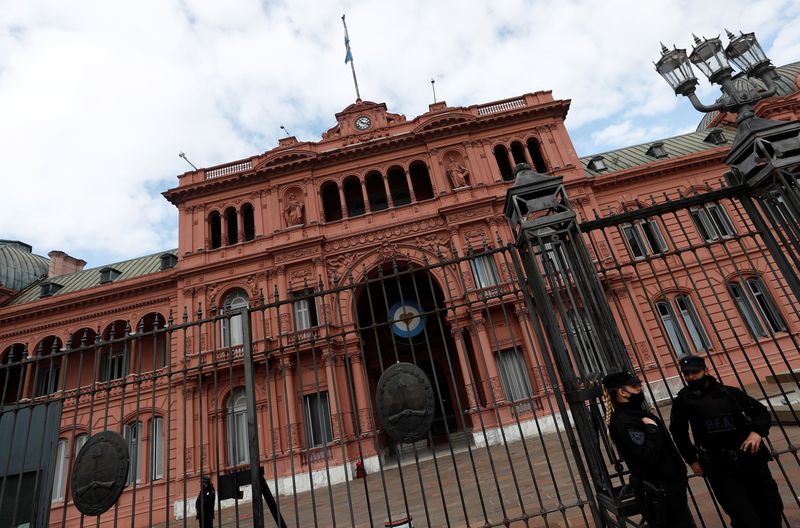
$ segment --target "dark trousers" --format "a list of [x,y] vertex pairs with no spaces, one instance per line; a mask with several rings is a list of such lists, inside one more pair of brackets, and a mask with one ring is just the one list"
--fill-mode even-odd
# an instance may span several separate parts
[[213,528],[213,517],[211,516],[206,516],[204,517],[198,517],[198,522],[199,528]]
[[715,495],[723,510],[730,516],[732,528],[779,528],[781,524],[781,516],[783,509],[783,504],[775,481],[772,477],[766,462],[750,466],[740,466],[732,465],[716,468],[709,472],[708,480]]
[[687,500],[687,485],[685,481],[662,484],[657,486],[644,483],[637,489],[637,496],[643,507],[643,517],[651,528],[692,528],[696,527],[689,510]]

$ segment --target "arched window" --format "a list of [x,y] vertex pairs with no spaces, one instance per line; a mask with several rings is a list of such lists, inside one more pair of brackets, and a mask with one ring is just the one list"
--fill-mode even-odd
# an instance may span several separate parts
[[527,143],[528,151],[534,167],[534,170],[539,173],[545,173],[549,170],[541,152],[539,141],[535,138],[528,138]]
[[359,216],[365,214],[365,204],[360,182],[356,176],[351,176],[344,180],[343,187],[347,210],[349,217]]
[[238,223],[237,212],[235,208],[231,207],[225,211],[225,215],[227,227],[226,231],[227,237],[227,244],[230,245],[236,244],[238,241]]
[[127,480],[128,485],[141,482],[141,462],[142,460],[141,453],[142,422],[136,421],[125,425],[123,436],[129,449],[129,468]]
[[246,203],[242,206],[241,212],[242,211],[244,238],[245,241],[249,241],[255,239],[255,231],[254,210],[252,204]]
[[34,396],[39,397],[54,393],[60,389],[60,368],[61,358],[54,355],[62,348],[62,343],[59,337],[54,336],[50,336],[40,341],[36,348],[36,368],[35,373]]
[[514,178],[513,171],[509,159],[507,150],[504,145],[497,145],[494,149],[494,154],[502,179],[506,181],[510,181]]
[[787,327],[772,297],[760,277],[752,277],[741,281],[732,281],[728,283],[728,289],[741,315],[750,334],[755,338],[765,337],[772,333],[785,332]]
[[233,390],[228,400],[227,419],[228,447],[228,460],[229,466],[235,466],[245,464],[249,462],[249,453],[247,437],[247,419],[246,415],[247,407],[245,393],[244,389],[240,387]]
[[338,185],[333,180],[325,183],[321,186],[320,193],[323,209],[324,218],[326,222],[330,222],[342,219],[342,209]]
[[426,164],[422,161],[417,161],[411,162],[409,170],[412,187],[417,201],[421,201],[434,198],[434,194],[428,169]]
[[127,323],[121,320],[117,320],[110,324],[103,333],[103,340],[112,342],[101,346],[100,381],[109,381],[122,378],[128,374],[129,370],[129,361],[131,350],[131,342],[128,340],[119,340],[127,335]]
[[137,326],[137,332],[139,335],[136,344],[139,354],[140,368],[142,372],[150,371],[164,367],[166,363],[167,348],[166,344],[167,338],[165,318],[159,313],[155,312],[151,312],[142,317]]
[[691,355],[710,350],[712,345],[707,333],[704,328],[692,301],[688,295],[680,294],[670,299],[666,299],[656,302],[656,310],[667,338],[672,348],[678,357],[686,355]]
[[[79,387],[86,387],[96,381],[95,376],[95,368],[96,354],[97,350],[94,345],[95,339],[97,335],[96,331],[87,327],[83,327],[72,332],[70,340],[72,349],[78,349],[81,351],[69,355],[75,374],[74,376],[69,376],[69,384],[68,388]],[[76,368],[75,365],[82,366],[81,368]],[[77,378],[79,373],[80,379]]]
[[[242,345],[244,340],[242,324],[242,316],[239,312],[225,317],[221,321],[221,333],[223,346],[228,347]],[[236,289],[229,293],[226,297],[223,304],[223,313],[225,314],[248,307],[249,302],[246,293],[240,289]]]
[[528,163],[524,150],[523,145],[519,142],[514,141],[511,145],[511,151],[513,159],[515,164],[524,163]]
[[407,181],[404,169],[402,167],[394,166],[387,171],[387,177],[393,204],[396,207],[411,203],[411,199]]
[[382,175],[376,171],[372,171],[365,176],[365,185],[369,203],[370,211],[374,212],[384,210],[388,208],[388,203],[385,185]]
[[222,243],[221,226],[221,218],[219,212],[215,211],[209,215],[209,223],[210,237],[211,249],[215,249],[221,247]]
[[20,392],[23,388],[22,383],[22,370],[21,361],[25,347],[21,344],[14,344],[7,347],[0,357],[0,410],[4,406],[14,403],[22,396]]

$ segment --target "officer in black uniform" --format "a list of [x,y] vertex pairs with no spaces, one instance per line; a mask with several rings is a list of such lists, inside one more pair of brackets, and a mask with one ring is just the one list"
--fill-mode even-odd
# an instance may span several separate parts
[[663,422],[657,416],[643,409],[644,399],[640,380],[628,372],[623,371],[606,376],[603,381],[606,403],[606,419],[609,433],[623,459],[631,472],[636,497],[644,508],[643,515],[649,526],[656,528],[690,528],[695,526],[687,505],[687,475],[685,466]]
[[[725,386],[709,375],[703,357],[685,356],[678,361],[687,386],[680,390],[672,406],[670,430],[683,458],[697,476],[706,476],[722,509],[730,516],[733,528],[776,528],[780,526],[783,504],[776,483],[772,477],[767,464],[772,458],[762,439],[767,436],[771,421],[769,412],[762,404],[737,388]],[[692,430],[693,444],[689,438],[689,424]]]
[[213,484],[209,476],[203,476],[201,480],[201,489],[195,504],[197,513],[196,516],[199,524],[199,528],[213,528],[214,512],[216,496]]

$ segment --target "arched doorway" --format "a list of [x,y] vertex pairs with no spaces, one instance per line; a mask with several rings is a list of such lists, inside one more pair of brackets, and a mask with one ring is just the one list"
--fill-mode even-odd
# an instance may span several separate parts
[[[434,418],[428,439],[428,445],[449,442],[453,434],[468,429],[470,420],[464,411],[468,406],[464,379],[455,343],[447,320],[448,310],[446,298],[438,281],[430,272],[405,262],[392,263],[386,262],[368,273],[365,282],[356,292],[356,319],[358,332],[362,343],[368,386],[375,409],[376,405],[375,397],[378,381],[385,370],[397,362],[407,362],[417,365],[427,376],[434,391],[436,405]],[[388,437],[382,437],[381,444],[389,448],[390,453],[396,449]],[[375,423],[380,423],[380,417],[374,416]]]

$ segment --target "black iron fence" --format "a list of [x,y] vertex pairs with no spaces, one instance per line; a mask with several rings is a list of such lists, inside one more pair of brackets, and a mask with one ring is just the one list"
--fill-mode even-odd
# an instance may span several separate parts
[[[412,247],[388,247],[341,277],[280,268],[270,274],[273,292],[226,289],[217,301],[188,308],[179,314],[152,312],[136,322],[117,321],[104,330],[69,329],[69,339],[47,338],[32,348],[20,343],[6,347],[0,363],[0,439],[0,497],[0,526],[186,526],[195,524],[201,479],[208,475],[215,489],[213,504],[216,526],[383,526],[385,522],[423,526],[590,526],[637,523],[637,506],[621,499],[628,474],[607,437],[595,382],[609,370],[628,365],[640,372],[654,410],[668,420],[671,400],[684,384],[675,365],[683,354],[704,355],[714,375],[763,401],[775,419],[767,442],[776,461],[771,466],[783,497],[787,527],[800,522],[797,484],[800,480],[798,355],[799,304],[786,283],[787,269],[779,269],[737,198],[738,188],[720,186],[692,196],[662,196],[577,223],[566,216],[563,229],[540,230],[529,237],[523,252],[500,238],[440,249],[436,257]],[[129,455],[120,497],[99,517],[81,514],[74,496],[107,485],[98,480],[75,488],[75,459],[91,437],[106,429],[120,434]],[[431,408],[409,406],[391,417],[380,413],[379,381],[396,364],[413,364],[435,395]],[[727,521],[702,478],[691,478],[691,506],[700,526],[720,526]],[[402,426],[414,441],[397,441],[388,431]]]
[[[677,360],[686,354],[705,356],[710,373],[725,383],[742,389],[768,407],[774,420],[767,441],[776,462],[770,465],[785,506],[785,525],[793,526],[800,522],[798,443],[800,439],[800,401],[799,304],[786,280],[796,278],[795,269],[777,266],[763,238],[764,225],[757,229],[739,199],[744,189],[719,182],[715,188],[689,195],[653,196],[644,203],[633,203],[619,211],[595,212],[595,218],[580,224],[631,361],[644,380],[648,397],[659,415],[668,421],[671,402],[683,383],[677,368]],[[691,500],[695,515],[707,526],[726,525],[727,517],[719,510],[703,478],[691,478]],[[620,485],[625,474],[611,443],[602,443],[613,481]],[[591,363],[596,352],[585,346],[573,355]],[[780,237],[786,245],[793,228],[784,221]]]

